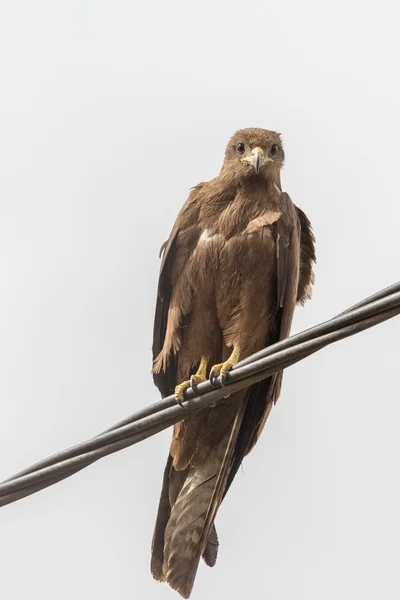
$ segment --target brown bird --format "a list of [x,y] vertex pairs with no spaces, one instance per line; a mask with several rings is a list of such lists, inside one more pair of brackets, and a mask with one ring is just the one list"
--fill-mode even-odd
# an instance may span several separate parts
[[[228,143],[221,172],[215,179],[195,186],[180,212],[168,240],[162,247],[163,252],[154,325],[153,356],[154,380],[163,397],[173,394],[180,403],[188,387],[219,376],[223,381],[231,368],[240,360],[289,335],[295,306],[309,298],[313,282],[314,238],[309,220],[281,189],[280,172],[285,158],[279,133],[262,129],[251,128],[237,131]],[[220,401],[215,407],[208,407],[190,414],[173,428],[173,436],[164,476],[152,546],[151,570],[155,579],[166,582],[187,599],[190,595],[201,555],[209,567],[216,563],[218,543],[214,522],[217,511],[241,464],[258,439],[272,407],[280,393],[282,372]]]

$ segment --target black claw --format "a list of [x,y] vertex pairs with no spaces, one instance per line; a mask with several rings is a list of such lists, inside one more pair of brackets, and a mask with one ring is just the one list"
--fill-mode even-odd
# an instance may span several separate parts
[[183,404],[181,400],[175,398],[178,405],[182,408],[186,410],[187,410],[186,406]]
[[197,396],[198,392],[198,385],[193,376],[191,376],[190,381],[190,385],[195,395],[196,394]]
[[175,394],[175,399],[178,405],[182,408],[186,410],[187,410],[186,406],[183,404],[182,400],[178,399],[176,393]]
[[215,375],[212,373],[210,373],[209,381],[214,388],[218,388],[224,385],[225,377],[223,377],[220,375]]
[[209,380],[211,385],[214,387],[215,387],[215,383],[217,378],[214,374],[213,372],[210,372]]

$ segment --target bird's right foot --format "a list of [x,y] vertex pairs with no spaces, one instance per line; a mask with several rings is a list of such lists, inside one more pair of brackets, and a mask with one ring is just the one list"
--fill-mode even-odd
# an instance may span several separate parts
[[180,406],[184,408],[183,402],[185,390],[191,387],[194,393],[197,393],[197,387],[199,383],[206,381],[207,359],[202,357],[196,374],[191,376],[190,380],[185,381],[175,387],[175,399]]
[[183,408],[185,408],[183,404],[185,390],[191,387],[191,382],[192,381],[188,380],[183,382],[175,387],[175,399],[178,404]]

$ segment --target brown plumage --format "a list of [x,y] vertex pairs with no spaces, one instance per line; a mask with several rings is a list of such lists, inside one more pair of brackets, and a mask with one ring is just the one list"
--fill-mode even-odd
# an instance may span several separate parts
[[[296,302],[303,304],[309,296],[313,278],[312,265],[315,260],[314,241],[310,223],[304,213],[294,205],[287,194],[281,191],[280,172],[285,157],[279,133],[260,129],[245,129],[237,132],[228,143],[221,172],[214,180],[195,186],[180,212],[163,251],[154,328],[153,353],[154,380],[163,397],[175,393],[180,399],[189,383],[178,386],[197,372],[197,382],[212,374],[224,376],[235,362],[289,335]],[[221,400],[216,406],[192,413],[175,426],[164,477],[152,547],[151,571],[156,580],[165,581],[187,599],[190,595],[201,555],[209,566],[215,565],[218,543],[214,522],[216,513],[244,457],[255,444],[264,426],[272,406],[279,396],[282,377],[281,373]]]

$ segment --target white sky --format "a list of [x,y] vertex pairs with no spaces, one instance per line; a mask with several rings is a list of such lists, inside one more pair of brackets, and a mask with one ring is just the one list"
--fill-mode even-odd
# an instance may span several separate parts
[[[150,377],[153,316],[159,262],[157,253],[192,185],[217,175],[228,138],[239,127],[256,126],[282,131],[287,157],[282,186],[312,220],[317,238],[318,269],[313,301],[296,313],[294,331],[316,324],[399,278],[399,169],[400,105],[398,11],[394,2],[267,2],[135,2],[107,1],[30,1],[3,2],[0,11],[0,289],[0,480],[45,456],[90,437],[159,397]],[[273,411],[258,446],[244,464],[216,519],[221,548],[215,569],[200,566],[192,598],[270,597],[276,600],[363,600],[400,596],[398,571],[400,526],[399,348],[400,320],[394,320],[315,355],[286,372],[281,399]],[[164,599],[178,597],[166,586],[154,582],[149,571],[150,544],[170,435],[169,431],[100,462],[52,488],[0,510],[1,595],[10,600],[29,598],[44,600]]]

